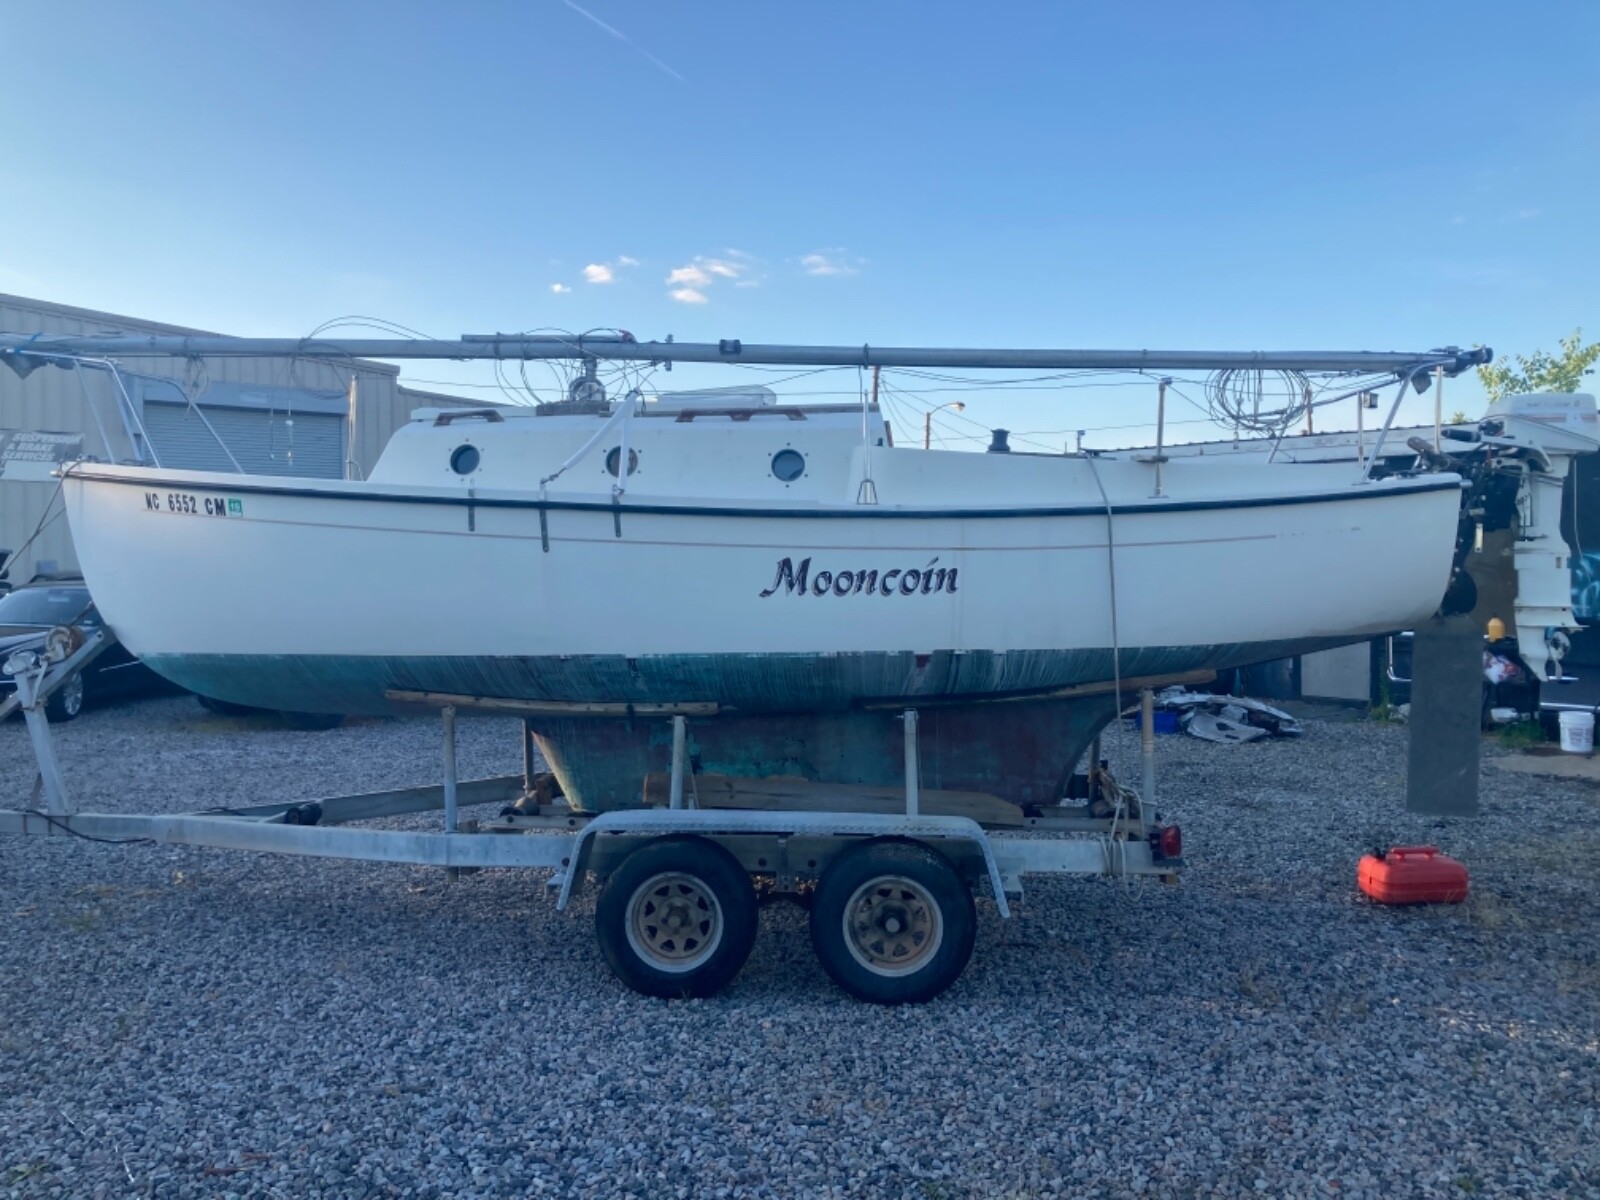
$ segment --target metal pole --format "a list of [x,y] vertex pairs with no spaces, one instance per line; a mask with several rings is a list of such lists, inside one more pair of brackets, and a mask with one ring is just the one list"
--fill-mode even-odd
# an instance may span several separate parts
[[684,805],[684,774],[686,743],[686,717],[676,714],[672,719],[673,735],[669,799],[669,807],[674,810],[682,809]]
[[525,795],[531,797],[535,795],[535,750],[532,730],[528,718],[523,718],[521,722],[523,762],[523,782]]
[[214,440],[233,466],[237,473],[245,473],[234,454],[206,416],[200,405],[191,401],[188,408],[197,417],[211,434]]
[[1163,495],[1162,484],[1162,467],[1165,460],[1164,453],[1164,433],[1165,399],[1168,388],[1172,382],[1170,378],[1161,378],[1158,387],[1158,415],[1157,440],[1154,460],[1155,470],[1155,485],[1154,496],[1159,497]]
[[1366,397],[1366,392],[1361,392],[1356,395],[1357,409],[1357,415],[1356,419],[1358,440],[1358,463],[1364,470],[1366,461],[1364,447],[1364,413]]
[[1442,452],[1442,399],[1444,375],[1442,367],[1435,367],[1435,374],[1434,448],[1436,452]]
[[358,425],[357,390],[357,376],[352,373],[348,389],[347,414],[347,448],[345,466],[345,479],[356,480],[360,475],[354,455]]
[[1302,398],[1306,412],[1306,433],[1309,435],[1314,433],[1312,394],[1311,388],[1307,386],[1303,390]]
[[[1287,433],[1288,425],[1286,424],[1280,428],[1274,441],[1267,460],[1269,464],[1273,462],[1283,440]],[[1237,442],[1237,430],[1234,435]]]
[[874,365],[872,369],[872,380],[871,387],[870,404],[874,406],[878,405],[880,376],[881,370],[881,365]]
[[456,710],[454,706],[445,706],[442,710],[444,770],[444,827],[446,833],[457,833],[457,771],[456,748]]
[[1362,476],[1369,478],[1380,454],[1390,428],[1408,388],[1412,381],[1412,377],[1408,375],[1400,382],[1395,399],[1390,408]]
[[1140,801],[1141,825],[1144,812],[1152,808],[1155,802],[1155,751],[1153,717],[1154,713],[1152,688],[1141,688],[1141,725],[1142,785]]
[[136,457],[140,465],[144,464],[146,455],[154,466],[161,467],[160,458],[150,441],[139,410],[134,406],[117,365],[111,362],[102,364],[111,377],[120,399],[119,410],[123,415],[125,427],[129,430]]
[[85,404],[100,435],[107,463],[116,463],[117,456],[109,438],[107,431],[89,392],[80,361],[73,360],[72,367],[83,394]]
[[631,338],[471,335],[455,340],[409,339],[307,339],[161,335],[74,337],[0,333],[0,358],[60,355],[196,356],[367,359],[510,360],[596,360],[662,363],[685,362],[788,366],[901,367],[984,369],[1110,369],[1164,371],[1247,369],[1407,374],[1442,363],[1453,373],[1492,361],[1492,350],[1449,348],[1419,352],[1098,350],[1054,348],[948,348],[745,344],[734,338],[712,343],[642,342]]
[[906,709],[903,716],[904,726],[906,809],[906,815],[910,817],[918,816],[920,809],[920,786],[917,751],[918,747],[918,715],[915,709]]
[[46,811],[53,816],[68,816],[71,812],[50,735],[48,720],[38,701],[37,688],[45,673],[45,665],[37,664],[17,673],[14,679],[27,729],[36,757],[40,783],[45,799]]
[[957,400],[932,407],[925,413],[923,449],[931,449],[931,421],[934,414],[947,408],[951,408],[958,412],[964,412],[965,402]]

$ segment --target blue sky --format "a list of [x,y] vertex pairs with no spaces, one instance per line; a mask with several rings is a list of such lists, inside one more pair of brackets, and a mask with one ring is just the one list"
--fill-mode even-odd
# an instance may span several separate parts
[[[646,3],[605,0],[437,4],[60,3],[7,5],[0,90],[7,163],[0,175],[0,290],[236,333],[298,334],[342,313],[376,314],[439,335],[495,329],[625,327],[644,337],[859,343],[1381,349],[1489,342],[1503,353],[1549,345],[1578,324],[1599,337],[1600,3],[1247,3]],[[1022,430],[1106,425],[1146,415],[1126,390],[973,400],[966,416]],[[415,364],[407,377],[483,383],[484,370]],[[1447,406],[1482,404],[1474,381],[1451,384]]]

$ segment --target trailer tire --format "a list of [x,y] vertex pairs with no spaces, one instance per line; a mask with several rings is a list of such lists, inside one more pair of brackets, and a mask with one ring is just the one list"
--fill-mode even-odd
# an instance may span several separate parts
[[970,959],[975,941],[976,915],[972,892],[946,857],[923,845],[901,841],[872,841],[845,852],[824,873],[815,890],[811,919],[812,944],[823,968],[839,986],[856,998],[880,1004],[922,1003],[939,995],[958,979]]
[[596,907],[596,934],[603,955],[617,978],[640,993],[661,998],[707,997],[719,991],[739,972],[750,954],[757,931],[757,900],[750,876],[729,851],[702,838],[676,837],[653,841],[627,856],[609,877]]

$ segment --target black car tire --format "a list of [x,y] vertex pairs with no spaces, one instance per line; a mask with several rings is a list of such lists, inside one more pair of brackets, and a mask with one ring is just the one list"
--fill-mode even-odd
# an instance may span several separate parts
[[84,681],[81,673],[74,673],[65,683],[52,694],[46,702],[45,711],[47,718],[53,723],[63,723],[73,720],[81,713],[84,701]]

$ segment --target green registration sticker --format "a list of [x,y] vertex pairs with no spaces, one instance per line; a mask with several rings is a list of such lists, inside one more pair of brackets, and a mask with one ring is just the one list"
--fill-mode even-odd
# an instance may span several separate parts
[[229,498],[227,501],[227,509],[229,517],[236,516],[242,516],[242,501],[235,498]]

